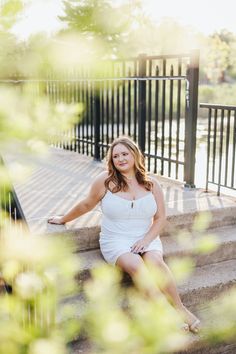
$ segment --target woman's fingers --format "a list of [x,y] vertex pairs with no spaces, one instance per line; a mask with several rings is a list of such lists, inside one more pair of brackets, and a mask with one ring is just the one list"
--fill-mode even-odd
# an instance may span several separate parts
[[135,243],[131,248],[131,252],[136,253],[140,253],[144,252],[145,248],[145,246],[141,243]]
[[55,217],[51,217],[48,219],[48,223],[55,224],[60,224],[58,225],[63,224],[64,224],[62,221],[62,217],[58,216],[53,216]]

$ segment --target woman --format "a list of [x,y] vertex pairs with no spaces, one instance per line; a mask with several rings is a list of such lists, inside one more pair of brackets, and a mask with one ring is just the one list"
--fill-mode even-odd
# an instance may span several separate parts
[[168,267],[163,260],[163,253],[161,241],[158,235],[164,226],[166,217],[164,201],[162,189],[156,180],[147,176],[144,164],[144,158],[138,146],[129,138],[125,137],[115,139],[108,152],[108,171],[101,173],[95,180],[92,185],[88,196],[80,202],[64,216],[59,216],[51,217],[48,222],[54,224],[64,224],[86,213],[92,209],[100,202],[103,215],[101,226],[100,241],[100,246],[103,256],[107,262],[117,266],[134,278],[143,269],[147,270],[146,263],[152,263],[161,271],[167,280],[165,287],[161,290],[172,304],[183,316],[186,323],[183,329],[198,333],[200,322],[189,310],[187,310],[181,301],[172,275]]

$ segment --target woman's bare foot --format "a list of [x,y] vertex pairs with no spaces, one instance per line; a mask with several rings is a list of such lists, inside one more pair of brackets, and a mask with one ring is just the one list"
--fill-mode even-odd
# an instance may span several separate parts
[[193,314],[184,306],[181,309],[181,313],[184,319],[185,323],[187,323],[190,331],[195,334],[197,334],[199,332],[200,328],[200,320]]

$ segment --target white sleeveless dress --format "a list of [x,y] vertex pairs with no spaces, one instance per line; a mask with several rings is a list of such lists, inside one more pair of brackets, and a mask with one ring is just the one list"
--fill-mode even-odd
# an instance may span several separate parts
[[[127,252],[131,252],[131,246],[140,239],[142,239],[152,225],[152,220],[157,210],[157,205],[152,192],[147,193],[146,195],[133,201],[125,199],[108,190],[101,201],[101,207],[103,215],[102,217],[100,237],[100,249],[105,260],[109,263],[115,265],[118,257]],[[153,240],[145,250],[146,251],[156,250],[163,253],[162,242],[157,234],[157,238]]]

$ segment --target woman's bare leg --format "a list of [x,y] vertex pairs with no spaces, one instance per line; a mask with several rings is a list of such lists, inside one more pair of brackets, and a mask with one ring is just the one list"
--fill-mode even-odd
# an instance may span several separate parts
[[[139,274],[141,277],[145,277],[145,279],[148,279],[148,275],[149,271],[140,255],[128,252],[122,255],[118,258],[116,262],[116,266],[117,266],[125,272],[129,274],[134,281],[134,282],[139,288],[140,284],[139,280]],[[154,284],[145,284],[143,285],[147,287],[146,288],[142,288],[148,296],[155,298],[160,297],[158,296],[163,297],[163,296],[158,287]]]
[[191,327],[192,324],[196,323],[196,328],[193,327],[189,329],[193,331],[198,330],[199,322],[197,324],[197,317],[190,312],[184,305],[181,300],[172,274],[168,266],[164,261],[161,253],[157,251],[148,251],[142,256],[145,263],[149,263],[154,265],[160,270],[163,275],[163,277],[166,281],[164,282],[163,287],[160,284],[160,289],[167,298],[170,303],[183,315],[184,319],[188,324]]

